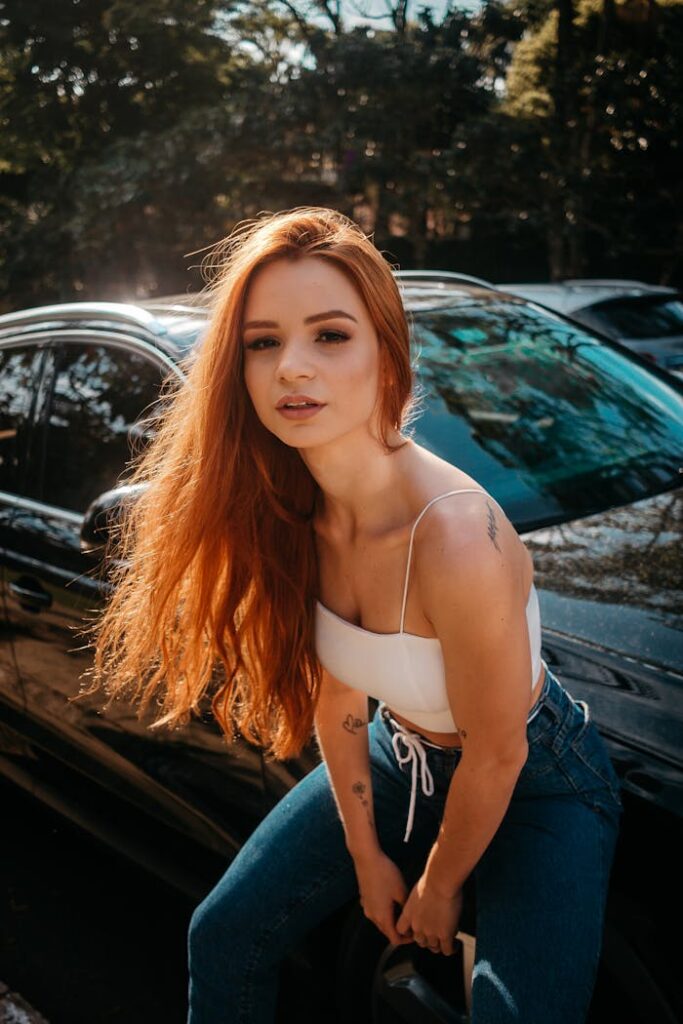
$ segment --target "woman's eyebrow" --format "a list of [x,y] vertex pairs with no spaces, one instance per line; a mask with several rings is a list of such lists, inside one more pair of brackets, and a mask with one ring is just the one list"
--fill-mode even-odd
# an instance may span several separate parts
[[[315,314],[305,318],[304,323],[308,324],[334,318],[346,318],[358,323],[357,319],[350,314],[341,310],[330,310],[322,313]],[[246,323],[243,328],[245,330],[252,328],[274,328],[279,326],[276,321],[264,320],[253,320]]]

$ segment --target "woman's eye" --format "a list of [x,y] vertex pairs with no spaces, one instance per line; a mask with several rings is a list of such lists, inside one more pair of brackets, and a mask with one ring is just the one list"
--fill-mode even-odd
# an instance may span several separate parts
[[[348,335],[341,331],[328,330],[319,332],[318,337],[327,343],[334,344],[341,343],[348,340]],[[249,350],[260,350],[266,347],[270,347],[269,343],[273,342],[277,343],[277,339],[270,337],[257,338],[244,346]]]
[[264,343],[276,340],[272,338],[259,338],[245,345],[245,348],[251,350],[257,350],[261,348],[263,343]]
[[319,337],[324,337],[332,343],[341,342],[348,340],[348,336],[344,332],[329,330],[331,331],[325,331],[320,333]]

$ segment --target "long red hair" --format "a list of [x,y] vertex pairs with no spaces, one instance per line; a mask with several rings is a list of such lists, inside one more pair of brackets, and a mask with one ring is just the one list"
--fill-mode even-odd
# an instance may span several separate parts
[[275,259],[314,256],[328,260],[349,276],[364,301],[380,340],[380,366],[387,381],[379,398],[381,444],[390,453],[386,430],[406,428],[415,409],[408,325],[397,283],[386,260],[354,222],[334,209],[301,207],[244,222],[210,252],[208,262],[215,275],[202,294],[210,300],[210,322],[198,347],[180,363],[186,375],[177,384],[166,383],[153,439],[132,463],[125,483],[141,485],[135,501],[128,503],[108,540],[105,563],[112,595],[86,632],[93,637],[92,685],[82,695],[103,687],[111,700],[124,697],[138,702],[141,716],[154,696],[158,711],[152,727],[182,725],[210,699],[213,712],[228,740],[239,734],[278,759],[298,756],[310,737],[322,673],[314,644],[315,600],[318,595],[317,555],[312,521],[321,490],[296,449],[286,445],[261,424],[244,384],[241,327],[247,289],[254,270]]

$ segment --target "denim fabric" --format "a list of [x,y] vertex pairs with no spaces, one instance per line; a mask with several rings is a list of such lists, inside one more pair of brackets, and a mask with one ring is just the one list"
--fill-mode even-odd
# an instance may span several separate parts
[[[603,933],[606,896],[622,809],[619,781],[585,702],[575,700],[548,668],[545,683],[527,727],[529,752],[502,823],[473,871],[476,893],[476,954],[473,974],[471,1024],[581,1024],[585,1019],[595,981]],[[272,1024],[275,1020],[279,964],[310,930],[333,911],[358,894],[357,882],[324,761],[306,776],[261,821],[219,881],[193,913],[188,940],[190,977],[188,1024]],[[408,887],[415,883],[438,832],[448,790],[462,754],[459,749],[423,746],[434,786],[430,796],[417,792],[410,841],[403,842],[412,782],[411,764],[398,765],[394,740],[395,728],[379,706],[369,726],[370,761],[376,825],[381,846],[403,871]]]

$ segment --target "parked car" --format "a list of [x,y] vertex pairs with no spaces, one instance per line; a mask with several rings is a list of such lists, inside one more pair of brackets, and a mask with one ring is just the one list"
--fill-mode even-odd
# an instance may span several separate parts
[[683,293],[674,288],[647,284],[639,281],[596,279],[592,280],[570,280],[549,284],[502,284],[497,287],[524,297],[558,312],[623,344],[674,374],[683,377]]
[[[543,626],[543,657],[575,698],[587,700],[620,777],[625,811],[613,870],[601,964],[590,1023],[673,1024],[683,1013],[677,905],[683,810],[683,611],[681,538],[683,519],[683,382],[620,346],[529,301],[472,278],[423,273],[398,275],[410,317],[421,408],[412,428],[414,439],[471,474],[499,500],[533,555]],[[164,379],[180,372],[179,359],[201,342],[209,311],[186,296],[141,303],[67,303],[0,316],[0,772],[197,900],[206,894],[262,817],[320,760],[313,741],[296,760],[268,763],[257,749],[241,741],[228,746],[209,714],[173,732],[150,731],[122,701],[103,714],[100,696],[72,703],[91,653],[75,636],[87,612],[107,597],[100,569],[103,513],[128,496],[126,463],[153,426],[149,414]],[[444,958],[414,945],[390,946],[354,900],[322,923],[291,955],[284,974],[320,994],[333,992],[340,1024],[466,1021],[477,896],[468,882],[457,956]]]

